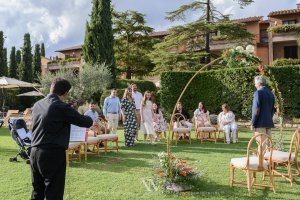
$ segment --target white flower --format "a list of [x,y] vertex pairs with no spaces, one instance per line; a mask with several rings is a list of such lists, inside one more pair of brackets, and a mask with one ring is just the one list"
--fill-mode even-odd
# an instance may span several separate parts
[[244,51],[244,48],[241,46],[237,46],[236,49],[237,51],[242,52]]
[[254,49],[255,50],[253,45],[247,45],[246,50],[246,52],[251,53],[251,54],[254,53]]

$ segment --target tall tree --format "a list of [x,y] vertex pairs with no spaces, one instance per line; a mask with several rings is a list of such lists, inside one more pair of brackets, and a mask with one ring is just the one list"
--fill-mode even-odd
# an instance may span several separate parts
[[17,50],[16,53],[16,62],[18,66],[21,62],[21,50]]
[[154,66],[150,59],[149,54],[153,49],[154,41],[155,40],[148,36],[154,30],[150,27],[145,25],[146,23],[144,15],[138,12],[134,11],[119,12],[113,11],[113,28],[115,36],[115,53],[118,69],[118,70],[122,72],[126,72],[126,78],[131,80],[132,73],[139,76],[145,75],[150,72],[151,72]]
[[8,69],[7,54],[7,48],[4,48],[3,51],[3,56],[4,60],[3,58],[4,71],[4,75],[7,76],[8,76]]
[[45,57],[45,50],[44,43],[41,43],[41,56]]
[[0,76],[5,76],[5,66],[4,61],[5,63],[4,56],[4,36],[3,31],[0,31]]
[[[222,19],[222,20],[228,18],[228,15],[224,15],[216,9],[212,2],[215,0],[196,0],[191,3],[192,4],[184,5],[183,5],[178,9],[174,11],[166,13],[169,15],[165,18],[172,21],[185,19],[185,13],[188,11],[194,11],[199,10],[202,14],[198,20],[196,21],[198,22],[213,23]],[[205,56],[205,63],[209,63],[210,61],[210,43],[211,33],[209,30],[205,30],[203,34],[204,38],[204,47],[205,51],[207,54],[207,56]],[[250,4],[254,1],[252,0],[233,0],[238,2],[241,8]]]
[[19,77],[20,80],[25,81],[32,82],[33,78],[32,65],[32,52],[31,54],[32,49],[31,44],[30,35],[29,33],[25,33],[24,38],[24,44],[22,48],[22,59],[18,69]]
[[38,44],[36,44],[35,47],[33,59],[33,80],[37,82],[38,80],[39,82],[39,77],[41,73],[41,56],[40,45]]
[[11,49],[10,55],[9,70],[9,77],[13,78],[17,78],[17,69],[16,54],[16,48],[13,46]]
[[115,86],[116,74],[116,67],[113,46],[114,48],[112,25],[111,4],[111,0],[93,0],[92,3],[93,4],[92,9],[90,22],[86,22],[86,27],[84,43],[83,50],[84,54],[84,58],[87,63],[94,64],[100,64],[105,63],[112,75],[113,82],[113,86]]

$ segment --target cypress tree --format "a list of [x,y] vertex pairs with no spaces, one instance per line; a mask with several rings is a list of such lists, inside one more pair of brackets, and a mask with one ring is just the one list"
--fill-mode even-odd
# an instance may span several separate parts
[[0,76],[5,76],[5,72],[4,59],[4,54],[3,56],[4,48],[3,50],[4,44],[4,38],[3,31],[0,31]]
[[17,50],[16,53],[16,62],[18,66],[21,62],[21,50]]
[[35,47],[33,61],[33,79],[34,81],[38,81],[38,79],[41,73],[41,56],[40,45],[38,44],[36,44]]
[[13,46],[11,49],[10,55],[9,70],[9,77],[13,78],[17,78],[17,69],[16,54],[16,48]]
[[32,82],[33,78],[32,67],[32,56],[31,52],[32,48],[31,46],[30,35],[29,33],[25,33],[24,38],[24,44],[22,50],[22,58],[21,62],[19,66],[19,79],[23,81]]
[[92,4],[93,4],[92,8],[91,17],[90,23],[86,22],[86,29],[83,50],[84,54],[84,58],[87,63],[94,64],[99,64],[106,63],[106,64],[110,71],[112,76],[113,82],[112,86],[115,86],[116,76],[116,67],[114,53],[113,44],[114,46],[113,39],[112,23],[111,6],[111,0],[93,0]]
[[45,57],[45,50],[44,43],[42,43],[41,46],[41,56]]
[[7,48],[4,48],[3,51],[3,60],[4,72],[4,76],[8,76],[8,70],[7,55]]

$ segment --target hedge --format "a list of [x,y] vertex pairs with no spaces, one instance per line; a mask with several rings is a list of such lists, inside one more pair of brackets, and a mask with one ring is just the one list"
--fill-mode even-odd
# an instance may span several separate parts
[[273,61],[271,65],[274,66],[287,66],[300,65],[300,59],[283,58],[282,58],[278,59],[277,59]]
[[[142,94],[146,91],[148,90],[155,93],[154,94],[158,93],[157,92],[157,89],[154,83],[150,81],[142,80],[118,80],[117,85],[118,97],[121,99],[123,96],[125,89],[133,83],[137,85],[138,91],[142,93]],[[107,90],[106,92],[105,90],[101,96],[100,101],[100,105],[102,106],[106,97],[110,95],[110,90]]]
[[[221,111],[221,105],[227,102],[238,118],[249,119],[251,116],[251,110],[253,94],[255,90],[253,82],[254,77],[258,75],[257,67],[246,67],[244,68],[226,69],[202,72],[194,79],[181,100],[185,108],[192,114],[197,107],[200,101],[204,102],[210,112],[216,114]],[[288,66],[286,67],[275,67],[271,68],[272,72],[277,80],[284,99],[284,103],[287,117],[300,117],[300,66]],[[178,97],[188,81],[194,74],[194,72],[163,72],[161,75],[161,103],[166,112],[166,114],[171,113]]]

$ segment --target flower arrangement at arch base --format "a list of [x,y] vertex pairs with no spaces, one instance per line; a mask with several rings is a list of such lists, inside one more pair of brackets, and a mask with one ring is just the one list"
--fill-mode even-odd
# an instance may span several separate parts
[[[158,156],[159,163],[157,167],[157,175],[159,176],[160,182],[164,190],[167,190],[177,192],[183,192],[192,190],[200,179],[201,175],[202,176],[201,172],[198,171],[189,166],[186,161],[181,160],[177,158],[173,155],[169,158],[167,154],[164,152],[160,152]],[[172,166],[169,166],[169,162],[170,164]],[[170,158],[170,163],[169,161]]]

